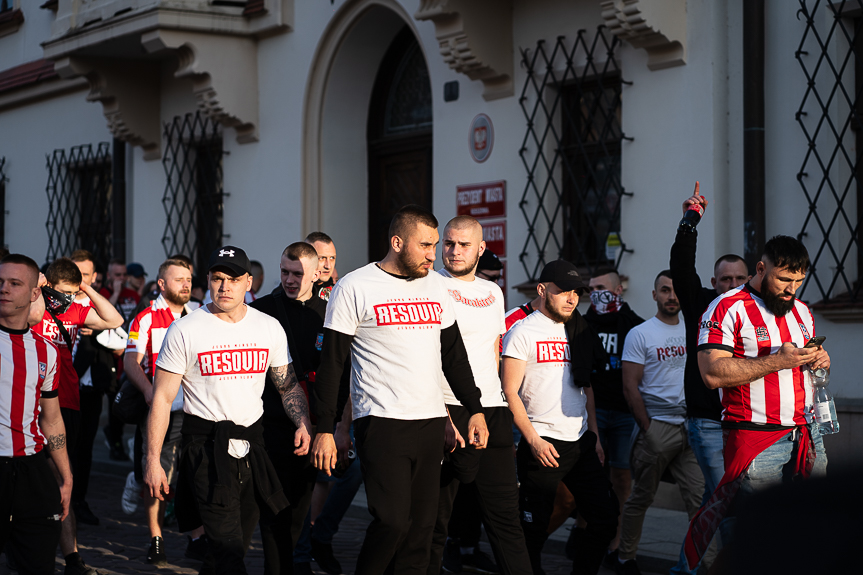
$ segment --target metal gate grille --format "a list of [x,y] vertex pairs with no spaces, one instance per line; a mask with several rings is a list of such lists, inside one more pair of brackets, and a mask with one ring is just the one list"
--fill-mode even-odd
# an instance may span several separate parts
[[621,183],[620,147],[623,136],[620,120],[622,79],[614,54],[620,42],[601,25],[592,37],[584,30],[580,30],[575,41],[570,46],[565,37],[558,37],[550,49],[542,39],[533,51],[523,49],[521,63],[526,72],[526,79],[519,101],[527,123],[527,130],[519,153],[527,173],[527,182],[519,205],[527,224],[528,235],[519,257],[527,276],[532,280],[536,278],[546,262],[561,257],[571,261],[588,273],[601,265],[617,265],[626,247],[620,238],[620,197],[626,194]]
[[106,262],[111,258],[112,224],[112,177],[110,143],[102,142],[94,149],[92,145],[75,146],[68,150],[56,150],[47,157],[48,180],[46,188],[49,210],[46,225],[49,241],[47,261],[52,261],[58,257],[67,256],[77,249],[91,250],[98,262]]
[[799,0],[798,20],[806,24],[796,56],[808,83],[796,118],[807,140],[808,148],[797,176],[810,208],[797,237],[818,248],[811,252],[812,266],[802,289],[804,293],[814,282],[815,295],[825,303],[840,301],[862,303],[860,275],[863,270],[863,231],[860,224],[863,213],[863,122],[863,99],[861,92],[863,85],[863,0],[829,2],[820,0]]
[[223,154],[221,125],[197,112],[173,119],[164,126],[166,149],[163,159],[167,182],[162,202],[167,216],[166,225],[162,240],[166,256],[179,253],[192,257],[198,277],[203,277],[210,253],[223,244],[223,199],[222,158]]

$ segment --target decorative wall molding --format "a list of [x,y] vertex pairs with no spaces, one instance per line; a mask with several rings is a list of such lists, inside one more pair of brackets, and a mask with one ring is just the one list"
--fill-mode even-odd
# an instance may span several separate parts
[[512,0],[422,0],[414,18],[421,21],[428,20],[434,24],[441,55],[450,68],[467,76],[472,80],[480,80],[484,87],[483,98],[488,101],[513,95]]
[[174,77],[191,79],[194,94],[203,113],[224,126],[235,128],[238,143],[258,142],[258,99],[257,46],[254,39],[240,36],[218,36],[206,34],[165,30],[156,30],[142,35],[141,42],[147,52],[153,54],[168,50],[174,50],[180,63]]
[[602,15],[609,30],[622,40],[637,48],[643,48],[648,54],[648,69],[657,70],[686,64],[687,0],[600,0]]
[[60,77],[68,79],[84,76],[91,88],[86,100],[101,103],[108,127],[113,136],[143,149],[145,161],[161,158],[160,89],[159,64],[139,62],[136,66],[129,66],[122,62],[74,57],[66,57],[55,62],[55,69]]

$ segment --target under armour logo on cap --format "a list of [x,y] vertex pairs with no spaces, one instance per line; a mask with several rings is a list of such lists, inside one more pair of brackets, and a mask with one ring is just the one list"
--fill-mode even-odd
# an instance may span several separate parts
[[229,273],[235,277],[250,273],[251,263],[244,250],[234,246],[224,246],[212,252],[209,261],[208,272],[216,269]]

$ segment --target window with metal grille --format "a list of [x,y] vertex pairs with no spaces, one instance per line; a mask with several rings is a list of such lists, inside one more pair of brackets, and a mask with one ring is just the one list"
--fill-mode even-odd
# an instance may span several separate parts
[[11,10],[14,8],[14,1],[12,0],[0,0],[0,12],[3,12]]
[[576,39],[570,46],[565,37],[558,37],[551,49],[541,40],[534,51],[522,50],[522,65],[526,72],[526,81],[520,97],[520,104],[527,121],[527,129],[520,152],[527,174],[527,182],[519,205],[527,223],[528,235],[519,257],[530,280],[537,278],[544,264],[559,257],[571,261],[588,273],[600,265],[617,265],[623,252],[628,251],[620,236],[620,197],[626,194],[621,183],[621,140],[625,138],[621,130],[621,93],[623,81],[614,55],[620,42],[601,25],[592,37],[584,30],[580,30]]
[[221,125],[197,112],[176,118],[164,125],[164,134],[166,142],[163,164],[167,179],[166,187],[162,202],[167,216],[162,242],[166,255],[183,254],[193,259],[197,275],[203,279],[211,252],[223,244],[223,200],[226,195],[223,190],[222,168],[223,146]]
[[67,256],[77,249],[85,249],[91,251],[99,263],[111,260],[112,234],[112,171],[110,147],[109,142],[101,142],[94,149],[91,144],[73,147],[68,150],[56,150],[47,157],[48,181],[46,189],[49,207],[46,225],[49,241],[47,261],[52,261],[58,257]]
[[808,147],[797,177],[809,206],[799,237],[809,245],[812,264],[801,291],[810,299],[820,299],[819,305],[829,308],[863,304],[861,277],[863,272],[863,164],[860,157],[863,152],[863,0],[845,1],[799,0],[798,20],[803,24],[801,42],[795,55],[807,80],[807,86],[796,117],[807,141]]

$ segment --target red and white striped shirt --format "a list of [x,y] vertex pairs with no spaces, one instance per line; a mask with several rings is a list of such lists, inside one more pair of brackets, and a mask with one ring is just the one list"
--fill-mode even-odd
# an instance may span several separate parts
[[[746,284],[727,292],[712,302],[701,318],[698,350],[721,349],[731,352],[738,358],[755,358],[777,353],[783,343],[792,342],[801,348],[815,334],[813,317],[808,307],[797,299],[791,312],[781,317],[774,316],[766,307],[759,293]],[[761,424],[785,426],[805,425],[805,406],[811,404],[811,389],[806,383],[806,375],[801,367],[778,371],[745,385],[720,389],[720,397],[723,405],[722,420],[734,424]]]
[[28,330],[11,330],[0,326],[0,457],[19,457],[33,455],[42,450],[45,442],[39,427],[40,399],[58,397],[58,349],[44,338]]
[[[56,323],[50,314],[46,311],[41,322],[35,325],[31,329],[35,334],[43,337],[53,343],[60,353],[60,362],[62,367],[59,371],[59,395],[60,407],[79,411],[80,404],[79,378],[73,364],[73,350],[70,350]],[[74,349],[77,342],[78,330],[84,326],[87,316],[91,309],[88,298],[83,304],[79,301],[73,302],[67,311],[62,314],[58,315],[58,319],[63,325],[70,337]]]
[[[506,312],[505,317],[505,323],[506,333],[518,322],[526,318],[534,311],[530,302],[521,305]],[[503,348],[503,333],[499,343],[499,350],[502,354]]]
[[149,307],[143,310],[135,317],[130,326],[126,351],[132,353],[139,353],[143,355],[142,367],[146,375],[152,379],[154,375],[155,364],[167,331],[171,324],[178,318],[169,307],[163,295],[152,301]]

